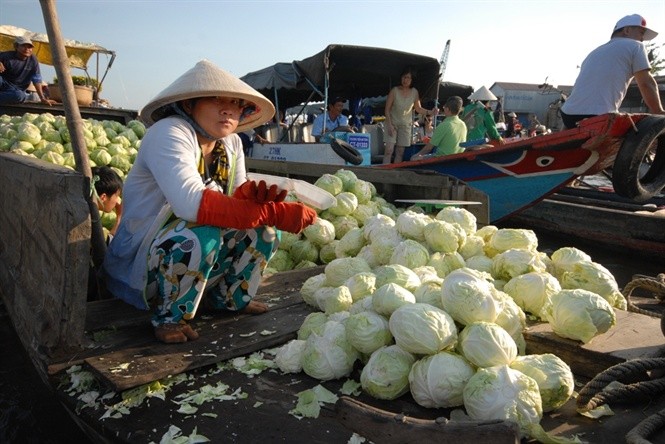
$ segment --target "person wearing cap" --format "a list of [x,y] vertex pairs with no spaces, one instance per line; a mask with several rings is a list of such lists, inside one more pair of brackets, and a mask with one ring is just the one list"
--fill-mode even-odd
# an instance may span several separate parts
[[498,131],[494,120],[493,113],[490,107],[490,101],[496,101],[497,97],[488,89],[484,85],[468,97],[472,102],[463,108],[462,119],[467,127],[467,141],[483,141],[487,136],[493,145],[506,143]]
[[647,27],[646,20],[638,14],[624,16],[616,23],[609,41],[595,49],[587,56],[583,62],[571,93],[561,108],[561,113],[564,125],[568,128],[574,128],[581,119],[608,113],[617,113],[632,79],[636,81],[644,101],[651,113],[658,114],[665,114],[659,95],[657,83],[650,72],[651,67],[644,42],[655,38],[658,34]]
[[270,120],[276,111],[270,101],[244,82],[205,59],[181,76],[149,102],[140,112],[140,118],[149,126],[123,188],[123,218],[105,256],[101,274],[105,279],[107,288],[114,296],[142,309],[154,308],[152,323],[156,338],[167,344],[197,339],[199,334],[186,322],[194,318],[201,302],[209,309],[258,313],[268,310],[266,305],[253,300],[266,264],[277,248],[278,229],[297,234],[316,220],[316,212],[302,203],[284,202],[286,190],[248,180],[241,140],[236,133],[256,127]]
[[33,53],[34,46],[31,40],[24,36],[19,36],[15,38],[14,45],[15,50],[11,51],[0,52],[0,103],[6,104],[21,103],[25,102],[32,94],[26,90],[32,83],[41,102],[50,105],[56,103],[45,96],[42,84],[42,78],[40,72],[39,61]]
[[320,114],[314,120],[311,133],[317,143],[328,133],[342,129],[349,132],[349,122],[348,117],[342,114],[345,100],[340,97],[335,97],[330,99],[327,107],[327,111]]
[[400,85],[393,87],[388,94],[385,106],[385,148],[383,162],[385,164],[402,162],[405,148],[412,144],[413,119],[414,121],[413,111],[426,116],[435,116],[439,109],[428,110],[422,107],[418,90],[412,85],[416,75],[414,68],[405,67],[400,75]]
[[434,130],[431,140],[417,153],[412,156],[410,160],[419,160],[433,151],[435,156],[449,155],[459,153],[465,150],[459,145],[466,141],[466,137],[467,129],[465,123],[458,117],[462,109],[463,100],[458,96],[449,97],[443,107],[444,119]]

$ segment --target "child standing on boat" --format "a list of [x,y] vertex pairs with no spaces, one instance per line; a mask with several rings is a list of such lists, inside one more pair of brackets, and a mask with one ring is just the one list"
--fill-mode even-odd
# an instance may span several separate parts
[[156,337],[167,344],[197,339],[199,335],[187,322],[193,319],[201,302],[212,309],[261,313],[267,310],[266,305],[253,300],[264,268],[277,247],[277,229],[297,233],[315,221],[316,212],[301,203],[284,203],[285,191],[248,181],[241,141],[236,132],[245,131],[269,121],[274,113],[274,107],[268,99],[231,74],[204,60],[178,78],[143,108],[139,115],[150,126],[143,139],[141,148],[124,185],[123,217],[114,240],[108,247],[103,266],[108,290],[117,297],[141,309],[155,308],[152,323]]

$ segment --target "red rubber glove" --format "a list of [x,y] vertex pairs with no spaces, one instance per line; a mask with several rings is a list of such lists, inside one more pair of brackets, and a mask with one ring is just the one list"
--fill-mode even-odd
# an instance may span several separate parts
[[233,197],[229,197],[220,192],[209,189],[204,189],[197,215],[197,223],[205,225],[211,225],[220,227],[242,229],[255,228],[262,225],[267,225],[269,220],[274,217],[274,210],[265,205],[258,204],[252,200],[240,199]]
[[255,181],[250,181],[245,182],[235,190],[233,197],[241,199],[253,200],[258,203],[273,202],[283,202],[289,192],[286,190],[281,190],[274,184],[268,187],[264,180],[259,181],[258,186]]
[[238,199],[255,200],[256,195],[257,191],[257,186],[255,181],[248,180],[239,186],[233,193],[233,197]]
[[305,228],[313,223],[317,217],[317,212],[301,203],[291,202],[277,202],[272,204],[275,208],[276,214],[273,225],[278,229],[296,234],[300,233]]
[[274,226],[279,229],[297,234],[316,220],[316,212],[310,208],[300,203],[270,202],[260,204],[250,200],[229,197],[219,192],[208,189],[204,189],[197,216],[197,223],[202,224],[228,228],[243,229],[254,228],[265,225]]

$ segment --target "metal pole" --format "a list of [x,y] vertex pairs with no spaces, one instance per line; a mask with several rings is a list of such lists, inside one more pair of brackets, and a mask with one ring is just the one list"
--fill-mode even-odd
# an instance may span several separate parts
[[77,169],[85,177],[83,191],[84,197],[88,203],[92,222],[92,231],[91,236],[93,265],[97,268],[101,266],[106,248],[102,226],[98,208],[91,195],[91,180],[92,174],[83,132],[83,121],[79,110],[73,83],[71,78],[69,62],[61,32],[54,0],[40,0],[43,15],[49,40],[54,66],[63,96],[63,105],[66,117],[67,127],[71,137],[71,141]]

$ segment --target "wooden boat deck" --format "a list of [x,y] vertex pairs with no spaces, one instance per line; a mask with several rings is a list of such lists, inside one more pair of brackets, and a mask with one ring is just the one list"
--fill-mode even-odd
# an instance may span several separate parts
[[[0,155],[2,171],[0,194],[6,205],[0,211],[3,228],[0,237],[0,283],[0,294],[27,351],[37,366],[46,362],[46,380],[83,428],[97,435],[95,442],[159,442],[171,424],[179,426],[186,436],[195,430],[215,442],[348,442],[351,433],[327,408],[322,418],[298,420],[288,413],[295,406],[297,393],[320,383],[304,374],[286,375],[270,370],[252,378],[233,370],[217,368],[216,363],[281,344],[294,337],[308,311],[297,292],[303,280],[317,269],[280,273],[265,280],[259,297],[273,305],[271,312],[260,316],[198,316],[194,326],[203,334],[198,341],[175,345],[162,345],[153,337],[146,313],[114,301],[85,302],[85,285],[89,263],[90,225],[87,207],[81,196],[82,182],[80,175],[65,169],[24,159]],[[657,318],[619,311],[619,326],[585,346],[556,337],[541,324],[526,334],[529,352],[552,352],[566,358],[581,382],[611,365],[631,358],[653,356],[662,352],[663,338]],[[79,362],[96,375],[101,393],[116,392],[105,404],[111,405],[123,399],[119,391],[185,372],[188,380],[172,387],[162,399],[152,398],[129,408],[129,415],[101,420],[105,410],[83,407],[83,400],[67,392],[65,369]],[[542,419],[545,429],[566,435],[584,432],[587,442],[614,442],[645,416],[665,408],[665,400],[657,399],[634,407],[611,406],[618,415],[596,422],[575,414],[572,400],[564,409]],[[206,384],[224,383],[247,394],[246,398],[202,404],[196,414],[178,414],[177,396]],[[391,402],[378,401],[361,394],[357,397],[370,405],[412,417],[431,419],[449,415],[449,410],[419,408],[408,395]],[[395,188],[403,189],[399,182],[413,172],[389,176]],[[468,199],[474,190],[453,182],[449,189],[463,191]],[[419,175],[421,187],[430,178],[441,186],[442,176]],[[329,381],[321,384],[337,393],[343,381]],[[374,169],[364,169],[364,174],[381,174]],[[430,198],[456,199],[455,194]],[[458,443],[474,441],[460,436]],[[351,377],[359,380],[358,370]]]
[[[318,419],[297,419],[288,413],[296,406],[298,393],[320,384],[338,394],[345,380],[320,382],[302,373],[285,375],[275,370],[268,370],[253,378],[232,369],[219,370],[217,363],[277,346],[294,338],[304,318],[312,310],[301,301],[298,290],[307,277],[322,272],[323,267],[280,273],[264,279],[259,298],[273,306],[265,315],[199,316],[195,325],[202,336],[197,341],[172,345],[160,344],[152,335],[147,314],[115,300],[91,302],[85,329],[90,347],[83,353],[61,356],[49,366],[53,387],[59,387],[56,394],[69,409],[75,411],[80,401],[66,393],[67,385],[59,385],[65,376],[65,368],[80,362],[97,376],[101,387],[106,390],[120,391],[185,372],[189,381],[176,385],[166,394],[165,400],[150,399],[135,407],[120,419],[99,419],[104,413],[103,409],[84,408],[78,412],[77,421],[86,424],[110,442],[158,442],[171,424],[176,425],[186,435],[195,430],[215,442],[348,442],[352,432],[340,422],[332,404],[326,405]],[[657,356],[665,353],[659,319],[635,313],[618,311],[618,325],[608,333],[585,345],[555,336],[547,324],[532,324],[525,335],[528,353],[555,353],[570,364],[580,385],[610,366],[630,359]],[[558,411],[544,417],[542,423],[546,430],[567,436],[583,432],[583,439],[592,443],[617,442],[612,439],[623,435],[645,417],[665,407],[665,399],[656,399],[647,404],[611,405],[616,415],[602,419],[602,424],[577,414],[573,399]],[[178,414],[177,396],[209,384],[214,386],[218,383],[228,384],[231,392],[239,388],[248,395],[246,399],[204,403],[194,415]],[[408,394],[394,401],[381,401],[360,393],[355,398],[371,406],[415,418],[430,419],[450,416],[450,409],[426,409],[418,406]],[[496,442],[512,442],[508,436],[497,436]],[[359,382],[359,370],[350,376]],[[119,394],[107,406],[120,400]],[[459,442],[469,442],[462,435]]]

